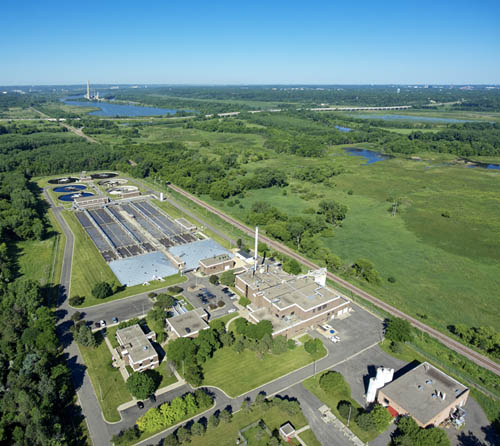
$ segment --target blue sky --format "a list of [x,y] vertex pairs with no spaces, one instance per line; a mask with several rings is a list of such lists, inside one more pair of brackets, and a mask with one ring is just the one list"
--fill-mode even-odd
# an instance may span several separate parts
[[80,84],[89,79],[94,83],[252,84],[272,83],[343,84],[398,83],[500,83],[500,2],[479,0],[458,1],[345,1],[272,1],[191,1],[187,2],[157,1],[114,2],[109,0],[76,2],[4,0],[2,4],[2,25],[0,29],[0,85],[55,84]]

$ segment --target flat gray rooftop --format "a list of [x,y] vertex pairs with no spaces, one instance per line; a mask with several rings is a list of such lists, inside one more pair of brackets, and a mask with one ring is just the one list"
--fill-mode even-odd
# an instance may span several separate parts
[[220,255],[200,260],[200,264],[201,262],[206,267],[208,267],[222,263],[226,261],[231,260],[230,256],[226,254],[222,254]]
[[305,276],[298,277],[288,274],[279,267],[271,266],[265,266],[258,269],[254,275],[251,269],[239,276],[252,288],[258,291],[280,309],[296,304],[306,311],[310,309],[331,301],[336,299],[338,307],[348,302],[347,300],[327,287],[324,287],[315,282],[313,277]]
[[166,257],[162,252],[154,252],[125,259],[117,260],[111,262],[108,264],[122,285],[132,286],[153,280],[158,277],[162,278],[176,274],[178,271]]
[[198,267],[199,261],[205,259],[223,254],[227,254],[232,259],[234,255],[212,239],[207,239],[176,246],[170,248],[169,252],[185,263],[185,269],[194,269]]
[[208,327],[208,323],[201,317],[202,312],[198,310],[205,311],[202,309],[197,309],[197,310],[193,310],[187,312],[171,318],[167,318],[167,323],[172,327],[179,336],[183,337],[187,335],[193,334]]
[[[403,408],[412,416],[418,420],[423,424],[426,425],[438,414],[466,391],[469,390],[465,386],[426,362],[424,362],[379,390],[385,395]],[[436,392],[440,392],[445,394],[444,401]]]
[[144,333],[140,326],[137,324],[132,326],[117,330],[116,335],[121,346],[126,349],[130,357],[134,363],[137,363],[147,359],[157,354],[151,343]]

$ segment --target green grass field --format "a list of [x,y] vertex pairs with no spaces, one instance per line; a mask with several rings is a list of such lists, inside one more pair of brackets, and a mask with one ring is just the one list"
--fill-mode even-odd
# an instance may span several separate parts
[[311,429],[308,429],[299,434],[299,437],[305,442],[307,446],[322,446],[320,442],[319,442]]
[[[326,354],[326,350],[323,346],[323,351],[314,357],[305,351],[305,347],[301,346],[280,355],[265,354],[263,359],[258,359],[255,352],[246,349],[241,353],[237,353],[231,348],[222,348],[216,351],[213,357],[203,365],[204,378],[203,384],[219,387],[232,397],[238,396],[266,383],[313,362]],[[233,377],[229,381],[228,376]]]
[[[279,429],[282,425],[288,421],[292,423],[295,428],[299,429],[307,424],[307,421],[302,413],[291,416],[275,407],[272,407],[267,410],[262,410],[254,409],[249,412],[238,411],[234,414],[231,423],[221,423],[216,428],[209,426],[205,435],[200,437],[192,437],[190,444],[194,446],[216,445],[221,446],[233,446],[238,436],[238,431],[261,419],[262,419],[270,430]],[[316,443],[307,444],[309,446],[316,446],[318,443],[314,436]],[[249,443],[249,446],[255,445],[259,443]]]
[[[498,305],[497,291],[500,287],[500,193],[499,173],[482,169],[442,166],[439,155],[433,155],[434,160],[423,162],[395,159],[366,166],[361,158],[345,155],[341,148],[333,148],[330,154],[335,163],[345,167],[347,172],[334,178],[335,186],[313,185],[293,180],[285,196],[281,189],[274,188],[247,192],[241,202],[243,210],[237,206],[231,207],[204,197],[207,202],[243,221],[254,201],[265,201],[292,215],[304,214],[307,208],[316,208],[322,199],[331,198],[349,206],[348,215],[342,227],[335,230],[335,236],[321,239],[325,245],[348,263],[362,257],[371,260],[382,277],[381,285],[356,284],[414,316],[426,314],[426,322],[446,332],[449,324],[460,323],[498,327],[497,313]],[[290,173],[302,166],[319,166],[324,161],[281,155],[279,159],[272,159],[249,165],[249,169],[259,166],[274,167],[285,166]],[[393,218],[388,210],[391,206],[391,197],[400,200],[399,213]],[[458,302],[468,302],[468,311],[463,311]],[[397,281],[392,284],[387,281],[390,275]],[[452,218],[440,216],[446,210]]]
[[96,395],[101,407],[104,418],[109,422],[115,422],[121,420],[117,408],[118,406],[133,399],[126,389],[125,384],[119,370],[111,367],[112,358],[111,354],[106,344],[101,338],[99,345],[94,349],[78,345],[88,372]]

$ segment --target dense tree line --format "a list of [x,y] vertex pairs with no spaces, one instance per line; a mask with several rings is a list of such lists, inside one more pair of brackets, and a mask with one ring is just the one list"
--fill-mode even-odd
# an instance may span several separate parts
[[38,284],[22,277],[16,278],[12,260],[8,256],[7,245],[15,241],[40,238],[44,231],[42,220],[39,214],[35,195],[31,191],[27,180],[21,173],[11,172],[0,176],[0,206],[1,210],[0,225],[1,239],[4,243],[0,244],[0,429],[0,444],[54,446],[80,443],[82,437],[73,404],[74,394],[70,372],[65,363],[56,334],[56,321],[54,313],[47,305],[46,296]]
[[495,111],[500,111],[500,91],[481,88],[470,90],[464,90],[445,88],[417,88],[400,86],[397,93],[398,86],[336,86],[332,85],[306,86],[294,86],[270,85],[262,86],[186,87],[153,87],[146,90],[134,89],[126,89],[113,93],[119,99],[131,100],[153,105],[176,107],[180,104],[184,108],[207,113],[257,108],[244,103],[248,101],[268,102],[272,104],[278,104],[280,108],[295,108],[300,105],[309,106],[319,106],[325,103],[352,106],[374,106],[409,105],[423,107],[431,105],[431,101],[438,102],[458,102],[451,106],[457,109]]
[[32,190],[33,186],[24,175],[17,172],[0,173],[0,240],[32,240],[36,239],[40,240],[44,234],[44,226],[40,212],[40,205],[35,194]]
[[500,359],[500,333],[491,327],[469,327],[464,324],[458,324],[449,327],[450,331],[459,337],[465,342],[478,348],[496,359]]

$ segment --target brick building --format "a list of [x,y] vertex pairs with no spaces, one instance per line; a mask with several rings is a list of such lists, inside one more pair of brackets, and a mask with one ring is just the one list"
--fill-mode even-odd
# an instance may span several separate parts
[[235,285],[237,290],[251,301],[250,310],[250,317],[256,322],[263,320],[270,320],[273,325],[273,335],[285,335],[289,337],[293,337],[310,328],[326,322],[330,319],[348,313],[351,307],[349,300],[325,286],[326,270],[321,270],[298,276],[294,276],[273,265],[264,265],[256,270],[250,269],[236,276]]
[[145,334],[138,323],[132,326],[117,330],[116,335],[119,345],[118,351],[125,362],[128,365],[135,371],[142,371],[154,368],[159,366],[159,358],[157,353],[150,341],[156,340],[156,334],[152,332]]
[[438,426],[447,419],[459,408],[464,406],[469,395],[469,389],[454,379],[428,363],[424,362],[382,388],[378,392],[377,401],[388,409],[394,415],[409,415],[413,417],[419,426],[424,428],[430,426]]
[[234,259],[227,254],[222,254],[205,259],[199,260],[199,271],[207,275],[217,274],[234,268],[236,263]]

